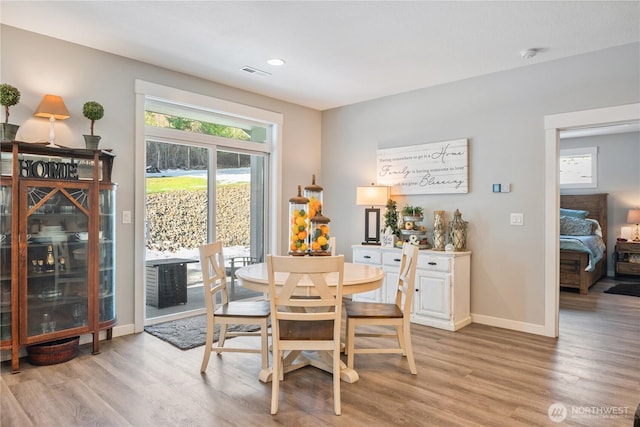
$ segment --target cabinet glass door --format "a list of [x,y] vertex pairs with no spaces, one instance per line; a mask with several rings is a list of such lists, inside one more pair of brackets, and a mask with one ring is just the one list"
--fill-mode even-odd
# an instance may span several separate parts
[[115,319],[115,220],[114,216],[115,208],[115,191],[110,189],[102,189],[100,193],[99,255],[99,321],[103,322]]
[[0,341],[11,340],[11,315],[12,311],[11,302],[11,288],[12,280],[11,267],[12,237],[11,233],[12,229],[12,219],[11,210],[12,206],[11,185],[3,185],[0,190],[0,229],[1,233],[0,242]]
[[88,190],[82,187],[61,189],[56,187],[32,186],[20,184],[27,196],[23,203],[26,203],[27,233],[26,240],[27,244],[26,259],[20,262],[26,262],[26,295],[20,298],[26,298],[26,334],[28,338],[75,328],[82,328],[88,325],[89,302],[88,271],[89,241],[88,218]]

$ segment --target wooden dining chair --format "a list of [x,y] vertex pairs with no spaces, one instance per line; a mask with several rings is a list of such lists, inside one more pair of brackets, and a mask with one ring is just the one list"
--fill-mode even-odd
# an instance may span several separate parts
[[[344,256],[300,257],[267,255],[267,266],[271,307],[272,349],[272,389],[271,414],[278,413],[279,395],[279,382],[284,379],[283,360],[284,352],[289,351],[317,350],[330,352],[332,359],[334,409],[336,416],[341,414],[340,384],[341,362],[340,358],[342,303],[344,264]],[[326,279],[327,274],[335,275],[335,286],[329,286]],[[281,286],[276,286],[275,275],[284,275]]]
[[[346,324],[346,341],[345,348],[347,355],[347,366],[352,369],[354,365],[354,356],[358,353],[400,353],[407,358],[411,373],[416,375],[417,371],[412,349],[410,330],[410,315],[415,283],[416,266],[418,259],[418,247],[405,242],[403,247],[398,279],[395,303],[374,303],[345,300]],[[383,338],[388,339],[394,337],[397,341],[397,345],[393,347],[356,348],[355,343],[356,337]],[[355,332],[358,326],[395,326],[395,332],[384,331],[373,333]]]
[[[263,370],[268,368],[268,322],[270,314],[270,303],[266,301],[229,301],[229,294],[227,286],[222,243],[216,242],[199,246],[200,258],[207,313],[207,331],[205,349],[200,372],[205,372],[209,361],[211,350],[217,353],[228,352],[261,353]],[[239,347],[224,347],[226,338],[235,336],[261,336],[261,348]],[[228,325],[259,325],[259,332],[234,332],[228,331]],[[214,336],[216,323],[220,325],[218,344],[214,347]]]

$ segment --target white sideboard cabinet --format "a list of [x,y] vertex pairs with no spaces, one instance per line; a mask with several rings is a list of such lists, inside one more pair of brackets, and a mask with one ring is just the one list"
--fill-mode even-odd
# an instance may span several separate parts
[[[428,250],[421,250],[418,257],[413,308],[411,315],[411,322],[452,331],[457,330],[471,323],[470,308],[470,266],[471,252],[447,252]],[[401,258],[401,249],[362,245],[353,245],[352,250],[352,258],[354,263],[374,265],[387,273],[382,287],[366,293],[354,294],[353,299],[359,301],[392,303],[395,299],[395,290]]]

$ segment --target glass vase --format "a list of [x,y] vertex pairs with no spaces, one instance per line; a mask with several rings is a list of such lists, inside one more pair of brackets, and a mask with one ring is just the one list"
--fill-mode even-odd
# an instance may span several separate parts
[[288,253],[290,255],[305,255],[307,252],[307,239],[309,222],[308,215],[308,210],[309,200],[301,195],[301,186],[298,184],[298,195],[289,199],[289,213],[290,235],[290,245]]
[[310,255],[317,256],[322,256],[331,255],[329,218],[322,215],[322,211],[321,210],[316,213],[314,217],[310,218],[310,226],[308,235],[309,239],[308,244],[308,251]]

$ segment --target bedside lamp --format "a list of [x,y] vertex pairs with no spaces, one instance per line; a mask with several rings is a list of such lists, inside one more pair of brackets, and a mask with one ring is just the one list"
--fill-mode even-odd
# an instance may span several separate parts
[[49,147],[58,147],[55,143],[54,123],[56,119],[61,120],[69,118],[70,115],[61,97],[56,95],[46,94],[38,106],[34,114],[37,117],[49,118],[50,124]]
[[636,225],[636,229],[635,236],[633,240],[633,242],[640,242],[640,234],[639,230],[640,218],[640,209],[632,209],[628,210],[627,223],[634,224]]
[[380,245],[380,208],[375,208],[375,206],[385,206],[389,197],[389,187],[385,186],[377,186],[372,183],[371,186],[363,187],[357,187],[356,198],[356,205],[361,206],[372,206],[365,209],[365,240],[361,243],[364,245]]

